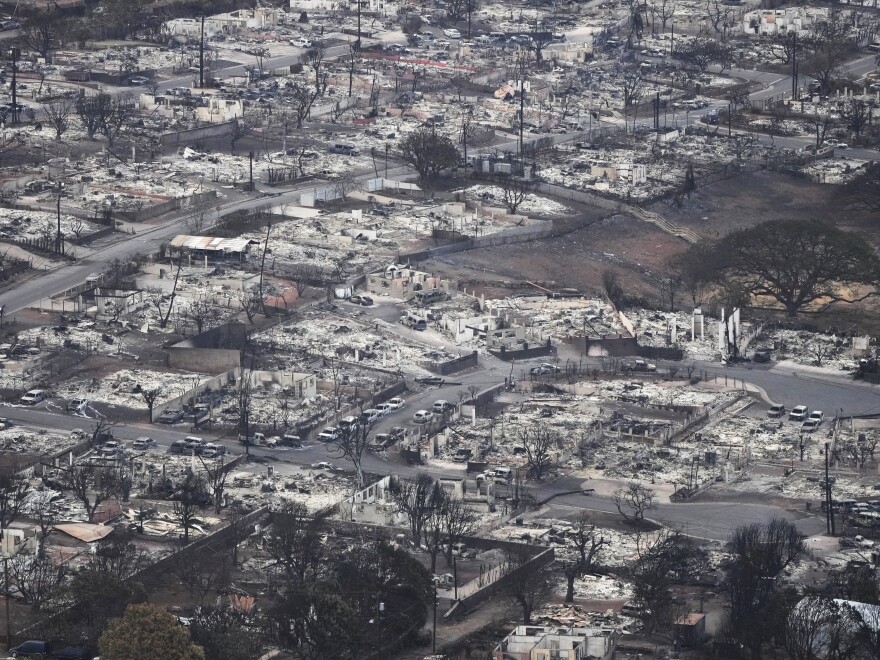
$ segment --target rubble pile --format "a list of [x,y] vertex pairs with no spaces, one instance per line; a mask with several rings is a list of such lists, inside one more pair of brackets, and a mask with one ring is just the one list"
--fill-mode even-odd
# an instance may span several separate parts
[[147,405],[141,392],[145,390],[159,389],[159,395],[156,402],[159,403],[183,396],[206,381],[208,377],[204,375],[193,373],[170,372],[141,369],[121,369],[101,378],[81,379],[66,381],[58,385],[58,392],[68,399],[80,398],[133,409],[147,410]]
[[307,312],[299,320],[255,334],[253,338],[256,343],[263,346],[271,345],[274,351],[282,351],[292,355],[307,355],[313,357],[337,358],[351,364],[359,364],[366,367],[420,375],[429,373],[417,365],[430,359],[431,350],[391,333],[388,328],[388,324],[382,321],[376,321],[370,326],[350,318],[323,315],[315,312]]

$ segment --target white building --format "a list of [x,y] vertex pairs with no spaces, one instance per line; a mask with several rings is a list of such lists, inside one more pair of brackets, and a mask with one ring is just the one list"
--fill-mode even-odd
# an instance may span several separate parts
[[609,660],[613,658],[620,634],[619,630],[605,627],[597,628],[566,628],[555,626],[540,626],[520,625],[493,650],[493,660]]
[[807,7],[790,7],[782,9],[766,10],[760,9],[748,12],[743,17],[743,32],[747,35],[772,36],[772,35],[793,32],[801,36],[807,36],[815,22],[827,19],[828,10],[824,8]]
[[[204,25],[206,37],[216,34],[237,34],[248,31],[273,27],[277,25],[280,12],[276,9],[259,7],[251,10],[244,9],[222,14],[213,15],[205,18]],[[178,18],[166,22],[163,27],[166,33],[172,36],[183,36],[191,38],[199,38],[201,33],[201,19],[195,18]]]

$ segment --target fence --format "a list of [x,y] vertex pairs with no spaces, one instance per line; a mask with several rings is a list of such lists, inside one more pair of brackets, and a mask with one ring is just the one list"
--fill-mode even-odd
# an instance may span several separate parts
[[222,137],[232,135],[235,129],[235,121],[230,121],[223,123],[217,124],[163,134],[160,139],[162,146],[177,146],[209,138]]
[[217,199],[217,193],[213,191],[209,192],[197,193],[190,196],[176,198],[136,211],[116,211],[112,214],[119,219],[131,222],[140,222],[174,211],[209,203]]
[[431,371],[440,375],[446,375],[455,373],[469,369],[478,365],[478,352],[474,350],[471,354],[465,355],[443,362],[428,362],[423,365]]
[[[545,567],[555,560],[555,553],[553,548],[546,548],[521,565],[507,572],[497,566],[498,578],[484,586],[480,587],[465,597],[460,599],[445,613],[444,618],[451,620],[465,614],[504,589],[506,585],[521,580],[522,576]],[[520,544],[515,544],[520,549],[527,546]],[[467,584],[462,587],[467,590]]]

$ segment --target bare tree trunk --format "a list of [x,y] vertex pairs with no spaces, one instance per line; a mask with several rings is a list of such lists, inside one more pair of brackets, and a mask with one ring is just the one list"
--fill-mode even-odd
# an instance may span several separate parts
[[268,317],[269,315],[263,292],[263,287],[265,264],[266,256],[268,248],[268,244],[271,228],[271,218],[267,223],[266,243],[265,244],[261,260],[259,284],[259,292],[260,302],[264,316]]

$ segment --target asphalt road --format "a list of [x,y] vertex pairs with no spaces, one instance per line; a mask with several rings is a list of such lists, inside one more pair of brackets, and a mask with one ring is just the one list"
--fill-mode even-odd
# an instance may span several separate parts
[[[805,535],[820,534],[824,529],[824,520],[772,506],[736,503],[674,503],[662,502],[649,513],[651,519],[683,529],[688,535],[715,540],[725,540],[732,530],[743,524],[765,521],[780,516],[792,520]],[[267,465],[272,465],[280,475],[301,471],[303,467],[323,460],[344,468],[350,467],[323,443],[309,442],[301,449],[252,447],[251,454]],[[113,429],[114,437],[129,443],[139,436],[150,436],[160,445],[147,453],[158,456],[165,452],[173,441],[191,435],[221,442],[231,453],[241,453],[241,446],[234,438],[205,431],[191,431],[184,425],[169,426],[161,425],[132,424]],[[88,433],[93,426],[89,419],[49,409],[55,404],[48,402],[32,407],[0,405],[0,414],[18,424],[44,428],[63,433],[81,427]],[[405,477],[415,476],[418,472],[426,472],[435,477],[465,478],[464,464],[459,470],[414,466],[388,462],[384,456],[368,452],[363,461],[364,471],[376,474],[395,474]],[[551,515],[567,517],[581,509],[613,513],[617,511],[611,497],[596,494],[588,497],[577,493],[559,495],[550,501]],[[589,487],[589,482],[572,477],[565,477],[532,489],[538,502],[557,494]],[[409,398],[414,401],[431,399],[444,389],[429,389]],[[408,404],[399,416],[407,417],[417,408]],[[387,419],[387,425],[395,424],[395,419]]]

